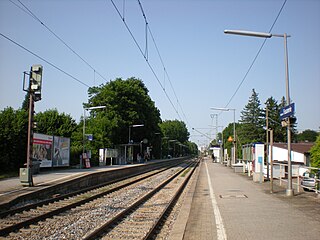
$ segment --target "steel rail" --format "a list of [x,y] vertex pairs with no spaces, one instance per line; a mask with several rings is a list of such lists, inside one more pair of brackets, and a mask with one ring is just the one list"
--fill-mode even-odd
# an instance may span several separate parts
[[81,239],[85,240],[90,240],[95,239],[106,233],[114,227],[120,220],[124,218],[131,212],[149,199],[160,190],[177,177],[184,171],[194,163],[189,163],[189,165],[185,167],[164,181],[155,188],[149,192],[144,195],[134,202],[128,207],[103,224],[99,227],[95,229],[91,232],[86,235]]
[[[103,183],[93,186],[89,187],[79,190],[64,194],[58,196],[52,197],[49,199],[41,200],[35,203],[33,203],[4,211],[0,212],[0,218],[3,218],[9,215],[11,215],[39,207],[55,202],[71,197],[90,191],[96,189],[109,185],[134,177],[138,176],[142,174],[145,174],[146,172],[155,170],[165,166],[171,166],[171,164],[167,164],[167,162],[163,162],[163,164],[159,164],[155,169],[150,170],[150,169],[144,172],[134,174]],[[172,165],[178,164],[176,163],[172,163]]]
[[[98,193],[86,198],[72,203],[69,203],[60,207],[56,208],[45,213],[40,214],[37,216],[31,217],[28,219],[22,220],[22,221],[0,229],[0,236],[5,236],[12,232],[38,222],[59,214],[66,211],[86,203],[104,196],[120,189],[128,186],[151,177],[169,169],[180,164],[181,164],[180,160],[179,162],[172,163],[161,167],[165,167],[165,168],[158,171],[136,179],[127,183],[122,184],[120,185],[104,191],[100,193]],[[136,175],[135,176],[131,176],[128,178],[135,177],[136,177]],[[59,196],[57,201],[61,200]],[[126,180],[127,178],[123,179]],[[80,193],[83,194],[84,192]],[[144,174],[146,173],[141,173]],[[142,174],[137,174],[140,175]]]
[[185,179],[174,196],[173,197],[167,206],[161,214],[161,215],[157,221],[154,224],[150,230],[143,239],[146,240],[150,239],[154,239],[154,234],[155,236],[156,232],[161,226],[163,222],[168,217],[166,217],[172,210],[174,206],[178,200],[183,191],[187,185],[193,174],[199,164],[199,162],[198,160],[195,164],[193,169],[192,170]]

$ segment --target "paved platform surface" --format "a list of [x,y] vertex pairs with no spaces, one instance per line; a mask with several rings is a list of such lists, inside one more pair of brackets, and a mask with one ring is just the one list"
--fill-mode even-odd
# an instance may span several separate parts
[[224,166],[218,163],[214,163],[209,159],[205,159],[200,165],[198,172],[198,177],[187,194],[187,197],[177,220],[173,228],[171,239],[175,240],[180,239],[190,240],[193,239],[201,240],[208,239],[230,239],[234,240],[253,239],[257,240],[264,239],[288,239],[292,240],[299,239],[320,239],[320,198],[315,193],[309,192],[302,192],[297,194],[293,197],[287,197],[285,193],[285,189],[276,185],[274,187],[274,193],[270,194],[270,182],[259,183],[255,183],[246,175],[235,173],[233,169]]
[[22,186],[21,182],[19,177],[17,177],[0,180],[0,204],[6,202],[26,193],[38,190],[43,187],[45,187],[73,179],[77,177],[84,176],[95,172],[104,171],[109,171],[116,168],[118,169],[133,166],[134,165],[120,165],[108,166],[94,167],[87,169],[61,169],[43,170],[38,174],[33,175],[33,179],[34,187],[28,187]]
[[[192,239],[202,240],[207,239],[234,239],[238,240],[249,239],[259,240],[264,239],[306,239],[311,240],[320,238],[320,198],[316,197],[315,193],[307,192],[295,193],[295,197],[286,197],[284,188],[274,185],[274,194],[270,194],[270,182],[255,183],[245,175],[234,173],[234,170],[217,163],[212,163],[211,159],[204,159],[197,170],[197,175],[194,179],[173,229],[170,239],[174,240],[183,239],[187,240]],[[98,171],[108,171],[115,168],[127,167],[131,165],[97,167],[89,169],[57,169],[38,174],[33,177],[35,187],[22,187],[19,178],[12,178],[0,181],[0,202],[10,196],[21,194],[26,191],[32,191],[46,186],[78,177]]]

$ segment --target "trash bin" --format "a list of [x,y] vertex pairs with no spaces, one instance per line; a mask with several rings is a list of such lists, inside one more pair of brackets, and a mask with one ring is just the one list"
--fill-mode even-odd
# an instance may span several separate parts
[[36,174],[40,172],[40,167],[41,161],[37,160],[32,160],[32,167],[31,165],[32,169],[32,174]]
[[[36,159],[33,159],[30,165],[31,170],[32,174],[36,174],[40,172],[40,167],[41,161]],[[24,164],[25,168],[27,167],[27,163]]]

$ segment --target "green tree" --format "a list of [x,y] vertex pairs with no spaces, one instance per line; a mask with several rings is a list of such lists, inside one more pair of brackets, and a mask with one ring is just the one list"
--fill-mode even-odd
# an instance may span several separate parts
[[0,133],[0,158],[1,170],[2,172],[15,170],[18,172],[18,168],[23,166],[26,161],[27,145],[27,133],[28,119],[28,115],[27,111],[21,109],[15,110],[9,107],[0,112],[0,126],[1,124]]
[[245,107],[241,112],[241,118],[240,123],[242,124],[241,129],[240,135],[243,140],[243,143],[247,143],[264,141],[265,133],[264,128],[263,130],[264,125],[263,112],[260,106],[260,101],[258,97],[258,95],[253,88],[252,93],[252,94],[247,105]]
[[165,137],[167,137],[172,140],[177,140],[182,143],[184,143],[188,141],[190,134],[187,129],[186,125],[183,121],[175,120],[164,120],[160,125],[161,131]]
[[[281,107],[281,104],[278,104],[276,100],[272,97],[271,97],[266,100],[265,104],[268,109],[268,124],[269,129],[273,129],[273,138],[274,142],[285,142],[286,138],[286,128],[283,128],[281,125],[280,115],[279,115]],[[264,115],[266,118],[266,110],[264,110]]]
[[129,126],[137,124],[143,124],[143,127],[135,128],[131,128],[131,140],[139,143],[146,138],[151,145],[157,140],[157,135],[154,134],[160,132],[159,123],[161,123],[160,112],[155,105],[148,94],[149,92],[144,83],[140,79],[132,78],[125,80],[118,78],[98,87],[93,87],[88,90],[89,96],[89,100],[87,104],[84,104],[85,107],[106,106],[106,109],[99,109],[91,111],[87,120],[88,132],[93,133],[96,140],[96,142],[89,143],[95,148],[99,145],[103,147],[114,147],[110,145],[128,143],[128,138]]
[[187,149],[188,152],[186,153],[196,156],[198,155],[198,147],[196,143],[188,141],[186,144],[187,148]]
[[29,111],[29,95],[30,97],[29,91],[25,96],[25,98],[22,104],[22,109],[28,111]]
[[183,121],[175,120],[165,120],[167,121],[163,121],[160,125],[160,127],[162,134],[166,139],[162,146],[163,152],[168,153],[170,152],[168,148],[173,148],[172,145],[176,143],[172,143],[170,147],[170,140],[176,140],[182,144],[186,144],[188,141],[190,134],[187,129],[186,125]]
[[[224,129],[222,133],[223,137],[223,148],[226,149],[227,149],[228,155],[231,156],[231,149],[233,146],[233,141],[228,141],[229,137],[233,137],[232,138],[234,141],[233,123],[229,123],[229,125]],[[246,144],[245,139],[243,139],[242,128],[243,124],[237,123],[235,123],[236,137],[237,157],[240,158],[241,156],[241,148],[242,144]]]
[[313,167],[320,168],[320,135],[318,135],[314,145],[313,146],[310,151],[311,157],[311,166]]
[[308,129],[306,130],[305,130],[301,133],[297,134],[296,138],[298,142],[306,142],[304,141],[311,142],[315,142],[317,138],[317,137],[319,134],[315,131]]
[[[224,139],[223,140],[223,147],[225,150],[226,148],[229,155],[230,157],[231,155],[231,148],[233,147],[233,143],[228,141],[228,138],[231,137],[233,138],[234,133],[233,132],[233,123],[229,123],[229,125],[225,128],[224,129],[222,133]],[[236,134],[238,137],[239,139],[239,124],[237,124],[236,129]]]
[[52,110],[47,110],[43,112],[40,112],[35,115],[35,122],[37,123],[35,131],[36,132],[44,134],[59,136],[67,137],[71,137],[72,133],[76,130],[77,126],[76,122],[75,121],[70,115],[63,113],[60,114],[57,110],[58,109],[50,109]]

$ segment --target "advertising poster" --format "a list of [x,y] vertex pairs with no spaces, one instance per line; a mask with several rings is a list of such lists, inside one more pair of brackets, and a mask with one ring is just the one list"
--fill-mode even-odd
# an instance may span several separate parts
[[52,166],[55,167],[69,166],[70,164],[70,139],[68,138],[54,136],[53,155]]
[[33,140],[33,151],[32,158],[37,160],[41,161],[40,167],[52,167],[52,152],[53,136],[51,136],[43,134],[34,133]]

